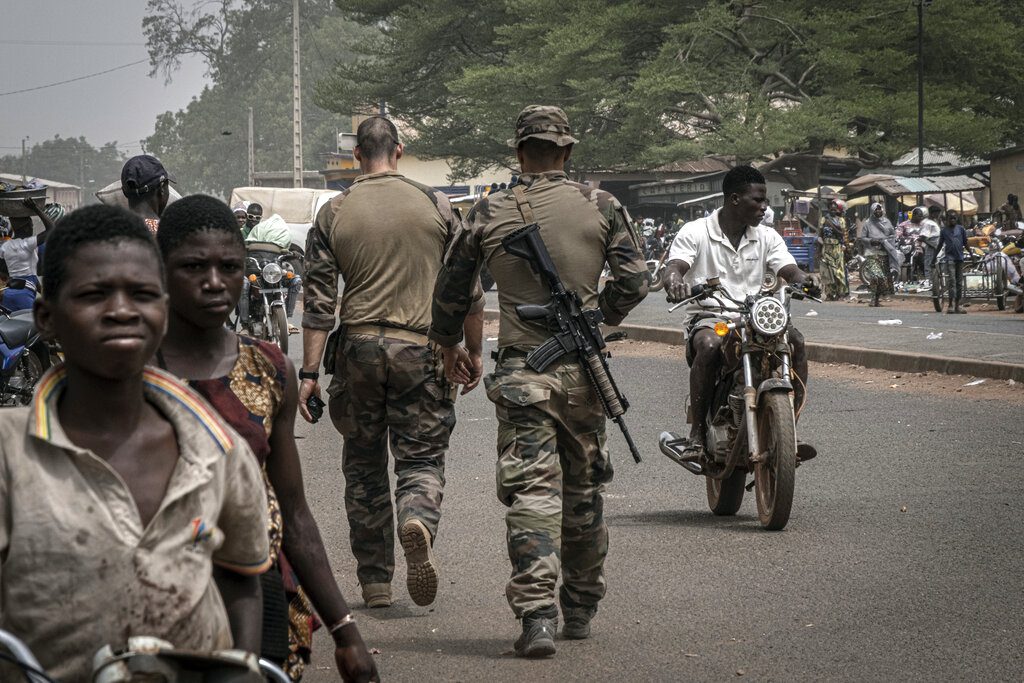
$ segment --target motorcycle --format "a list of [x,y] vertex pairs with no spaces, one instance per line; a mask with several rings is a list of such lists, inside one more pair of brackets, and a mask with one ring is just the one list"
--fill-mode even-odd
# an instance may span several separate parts
[[242,295],[247,298],[248,315],[241,320],[242,326],[251,336],[276,343],[286,355],[288,351],[288,323],[285,306],[290,284],[295,275],[295,269],[292,264],[294,254],[273,244],[264,242],[252,242],[247,244],[247,254],[245,274],[248,281],[248,292]]
[[[745,490],[755,489],[759,520],[764,529],[773,530],[785,528],[790,516],[794,493],[797,462],[796,418],[802,406],[794,407],[789,332],[791,326],[790,299],[821,300],[790,284],[779,289],[776,276],[768,274],[759,293],[740,301],[729,296],[716,277],[694,287],[691,296],[669,309],[674,310],[690,302],[712,300],[716,305],[704,304],[706,310],[721,312],[732,321],[715,323],[714,333],[736,345],[738,361],[723,364],[717,379],[708,413],[695,416],[687,405],[688,421],[699,419],[705,421],[706,435],[703,454],[695,456],[684,451],[687,440],[672,432],[662,432],[658,441],[662,453],[692,473],[705,477],[709,507],[716,516],[734,515],[740,508]],[[746,484],[747,473],[753,473],[753,482]]]
[[12,312],[0,307],[0,406],[23,406],[31,403],[35,387],[45,371],[50,367],[50,350],[36,330],[32,310],[24,310]]
[[[126,648],[116,650],[107,644],[93,656],[93,673],[90,679],[96,683],[129,683],[135,681],[193,681],[197,683],[289,683],[290,679],[279,666],[256,655],[239,650],[229,650],[206,653],[177,650],[165,640],[144,636],[129,637]],[[0,646],[11,653],[2,657],[22,670],[29,683],[52,683],[53,679],[43,669],[32,651],[21,639],[9,632],[0,629]]]

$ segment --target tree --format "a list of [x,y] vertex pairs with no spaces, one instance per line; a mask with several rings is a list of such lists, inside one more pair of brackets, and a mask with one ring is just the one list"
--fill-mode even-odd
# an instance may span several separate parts
[[[220,0],[214,3],[200,3],[189,9],[176,0],[149,0],[149,15],[144,21],[153,72],[171,78],[183,55],[201,55],[213,82],[184,109],[159,115],[154,134],[147,141],[147,149],[158,156],[178,179],[183,192],[202,191],[227,198],[232,188],[247,183],[247,110],[253,106],[255,163],[257,171],[286,171],[292,168],[292,55],[291,3],[262,0]],[[303,150],[307,167],[319,164],[328,152],[336,151],[336,131],[350,129],[351,119],[318,107],[312,97],[318,76],[334,67],[335,62],[352,58],[347,47],[371,31],[345,19],[327,0],[303,0],[301,11],[303,94]]]
[[[339,6],[367,24],[383,26],[380,37],[361,46],[366,55],[359,62],[339,65],[317,90],[319,102],[340,112],[353,112],[385,99],[393,113],[415,129],[418,154],[458,157],[465,171],[511,160],[504,144],[519,107],[536,102],[560,103],[566,109],[581,140],[575,155],[577,169],[653,168],[667,162],[715,154],[753,161],[769,161],[789,152],[816,156],[837,147],[871,165],[887,161],[916,145],[916,19],[912,3],[876,0],[840,4],[803,0],[518,0],[452,0],[442,5],[411,0],[336,0]],[[926,139],[930,146],[950,148],[966,155],[978,156],[1024,135],[1024,55],[1017,47],[1020,30],[1019,2],[936,0],[927,11],[925,40],[927,96]]]
[[[25,169],[29,178],[36,177],[78,185],[83,188],[83,200],[87,203],[94,199],[94,193],[120,177],[122,167],[127,157],[117,146],[117,142],[109,142],[96,149],[83,137],[66,138],[56,137],[34,145],[26,151]],[[22,167],[21,155],[7,155],[0,158],[0,167],[8,172],[18,173]]]

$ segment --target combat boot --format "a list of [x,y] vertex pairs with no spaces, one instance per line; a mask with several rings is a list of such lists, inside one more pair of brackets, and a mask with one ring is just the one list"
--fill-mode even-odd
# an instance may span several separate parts
[[585,639],[589,638],[591,631],[590,622],[597,611],[597,607],[581,607],[571,608],[562,606],[562,615],[564,622],[562,629],[562,636],[568,639],[577,640]]
[[392,603],[391,585],[388,583],[361,584],[362,595],[367,607],[372,608],[380,608],[389,607]]
[[432,551],[432,543],[431,534],[420,520],[412,519],[403,524],[400,531],[400,540],[406,556],[407,570],[407,588],[414,603],[420,606],[430,605],[436,597],[438,582],[438,567]]
[[555,654],[556,650],[554,642],[554,636],[557,629],[557,618],[527,616],[522,619],[522,633],[513,645],[516,656],[526,658],[540,658],[549,657]]

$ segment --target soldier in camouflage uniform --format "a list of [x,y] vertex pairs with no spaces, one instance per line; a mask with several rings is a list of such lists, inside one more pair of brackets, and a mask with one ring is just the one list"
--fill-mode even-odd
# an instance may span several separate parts
[[[429,605],[437,595],[438,569],[432,547],[437,535],[444,482],[444,458],[455,422],[454,391],[442,375],[439,351],[427,340],[432,290],[446,247],[461,223],[444,194],[403,177],[396,169],[403,152],[394,124],[382,117],[370,117],[358,127],[355,154],[363,172],[350,187],[323,207],[308,235],[305,259],[304,357],[299,410],[311,422],[306,400],[320,392],[317,372],[335,322],[339,274],[345,280],[336,350],[329,348],[325,366],[334,360],[334,377],[328,389],[330,417],[344,438],[343,469],[346,480],[345,497],[352,549],[358,564],[357,574],[366,604],[371,607],[389,607],[394,566],[394,514],[388,478],[388,446],[394,458],[397,481],[395,495],[400,541],[406,554],[408,591],[416,605]],[[474,373],[467,381],[467,391],[480,379],[483,294],[477,285],[465,327]]]
[[[523,171],[515,187],[490,194],[476,204],[448,254],[435,289],[430,338],[444,346],[445,365],[451,379],[465,380],[472,370],[468,354],[460,345],[463,320],[472,307],[472,280],[484,263],[497,283],[500,311],[499,349],[495,371],[485,379],[488,397],[495,403],[498,422],[497,494],[507,510],[507,544],[513,572],[505,590],[512,610],[522,622],[522,634],[514,644],[517,656],[540,657],[553,655],[558,612],[554,590],[561,568],[562,582],[558,597],[565,622],[563,636],[584,639],[590,634],[590,622],[605,591],[603,564],[608,546],[608,530],[603,518],[603,491],[613,474],[606,446],[604,411],[576,356],[565,356],[541,374],[525,367],[525,355],[551,336],[543,322],[523,322],[515,313],[516,304],[544,304],[550,294],[526,261],[504,252],[500,239],[534,219],[567,289],[578,292],[586,309],[599,306],[609,324],[616,325],[647,295],[647,269],[626,211],[611,194],[569,181],[563,169],[575,143],[564,111],[554,106],[530,106],[520,114],[511,146],[515,147]],[[615,276],[598,294],[599,278],[606,260]]]

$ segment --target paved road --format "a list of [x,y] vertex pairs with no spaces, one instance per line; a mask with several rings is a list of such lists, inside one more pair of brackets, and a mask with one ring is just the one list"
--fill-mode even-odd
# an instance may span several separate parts
[[[560,642],[556,658],[541,662],[519,661],[509,654],[517,630],[502,593],[509,570],[504,548],[503,509],[494,496],[494,412],[481,391],[459,401],[459,423],[450,454],[444,516],[437,548],[444,574],[434,608],[415,607],[405,594],[403,561],[395,578],[397,602],[391,609],[366,611],[358,597],[343,510],[338,440],[329,423],[298,426],[308,492],[344,591],[352,598],[364,637],[382,652],[376,657],[385,681],[725,680],[743,672],[745,680],[902,680],[1007,679],[1020,675],[1024,637],[1020,622],[1024,607],[1020,584],[1024,521],[1021,429],[1005,429],[1008,419],[1019,423],[1022,407],[969,399],[963,392],[940,396],[898,394],[882,385],[823,379],[815,381],[802,432],[812,436],[824,455],[799,470],[797,497],[791,522],[783,533],[762,532],[750,498],[735,518],[714,518],[707,512],[703,482],[657,453],[657,433],[675,422],[685,371],[677,358],[618,356],[614,362],[621,384],[634,403],[628,419],[646,460],[634,466],[617,434],[610,438],[617,474],[608,491],[606,513],[611,529],[611,550],[607,565],[609,591],[588,642]],[[308,682],[336,680],[327,638],[320,632]]]
[[[891,302],[880,308],[844,302],[817,303],[794,301],[792,307],[797,324],[809,341],[943,356],[986,359],[996,361],[1024,364],[1024,315],[997,311],[981,312],[981,303],[972,304],[969,315],[935,314],[929,299],[922,302]],[[663,327],[679,327],[685,322],[681,311],[670,313],[663,292],[652,292],[627,318],[627,323]],[[900,326],[880,326],[878,320],[900,319]],[[497,308],[496,293],[488,293],[488,308]],[[941,333],[942,338],[929,340],[927,335]],[[813,309],[817,316],[806,316]]]

